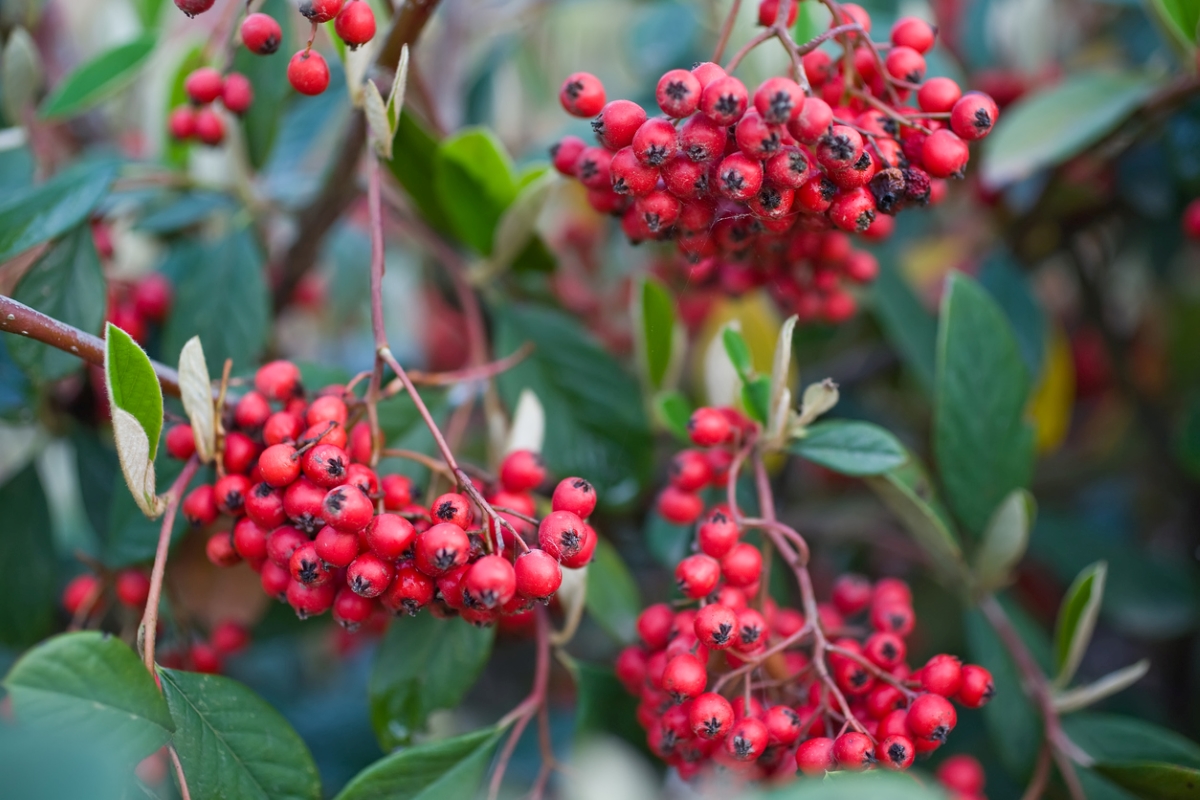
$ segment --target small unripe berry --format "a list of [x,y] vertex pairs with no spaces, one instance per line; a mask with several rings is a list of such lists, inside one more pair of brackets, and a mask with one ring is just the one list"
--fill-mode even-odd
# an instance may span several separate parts
[[547,601],[558,589],[562,580],[561,566],[554,557],[541,550],[533,549],[517,558],[514,567],[517,592],[523,597],[533,600]]
[[376,30],[376,23],[373,11],[366,0],[350,0],[335,19],[335,30],[338,36],[353,50],[368,42],[374,37]]
[[272,17],[264,13],[257,12],[247,15],[242,24],[240,30],[242,42],[248,50],[259,55],[270,55],[277,51],[282,41],[282,31],[278,22]]
[[302,94],[311,96],[323,93],[329,85],[330,75],[328,66],[324,58],[316,51],[302,51],[297,52],[291,59],[287,69],[287,75],[289,82],[296,91]]

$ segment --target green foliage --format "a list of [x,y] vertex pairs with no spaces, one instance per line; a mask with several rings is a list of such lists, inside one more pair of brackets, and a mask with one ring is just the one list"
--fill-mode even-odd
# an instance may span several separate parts
[[106,337],[106,376],[113,405],[131,414],[141,426],[149,441],[149,457],[151,461],[156,453],[163,422],[163,399],[161,390],[153,365],[145,352],[128,334],[109,324]]
[[384,749],[389,750],[411,741],[413,735],[424,729],[431,711],[456,707],[475,682],[491,654],[494,630],[476,628],[461,619],[439,620],[427,612],[408,619],[399,619],[391,625],[377,657],[368,687],[371,722]]
[[1173,732],[1141,720],[1109,714],[1081,713],[1064,718],[1064,729],[1073,742],[1098,762],[1093,769],[1108,781],[1124,788],[1137,797],[1152,800],[1171,800],[1194,797],[1200,782],[1200,748],[1193,742]]
[[1007,583],[1013,570],[1022,558],[1028,545],[1030,531],[1036,512],[1036,504],[1032,495],[1024,490],[1015,490],[995,510],[984,532],[979,548],[974,557],[974,572],[980,591],[990,591]]
[[1074,674],[1091,639],[1102,602],[1107,568],[1105,562],[1097,562],[1081,572],[1069,588],[1060,607],[1055,634],[1055,661],[1058,686],[1066,685]]
[[474,796],[484,776],[494,750],[504,732],[503,728],[486,728],[460,736],[403,749],[376,762],[360,773],[337,795],[336,800],[438,800],[442,798],[469,798]]
[[276,710],[243,685],[229,678],[160,668],[162,688],[176,728],[172,743],[178,754],[193,797],[204,798],[224,797],[251,800],[318,800],[321,796],[320,780],[312,757],[302,739]]
[[76,115],[89,109],[118,92],[132,81],[157,44],[157,34],[148,33],[128,43],[109,50],[77,68],[67,76],[43,103],[40,112],[44,119],[59,119]]
[[2,683],[12,698],[16,714],[23,723],[47,732],[69,731],[84,737],[109,740],[114,746],[113,756],[130,767],[166,743],[175,727],[168,709],[151,676],[136,654],[122,640],[97,632],[66,633],[48,640],[29,651],[10,670]]
[[981,535],[994,509],[1012,490],[1028,485],[1033,466],[1033,434],[1023,417],[1030,381],[1011,330],[1001,311],[977,283],[959,274],[953,274],[944,296],[939,329],[933,445],[939,472],[950,505],[969,532]]
[[653,399],[655,419],[682,443],[690,443],[690,437],[687,428],[693,409],[691,403],[681,392],[674,390],[668,390],[656,394]]
[[62,235],[82,223],[105,196],[115,175],[115,166],[109,162],[86,164],[69,169],[43,184],[12,193],[0,203],[0,263],[31,247]]
[[651,511],[647,516],[644,532],[644,538],[651,553],[664,568],[673,570],[676,564],[688,555],[692,540],[692,526],[671,524],[655,511]]
[[672,364],[675,347],[677,318],[674,300],[661,282],[653,278],[646,278],[640,282],[634,301],[634,316],[637,321],[636,336],[645,379],[649,387],[656,390],[663,387]]
[[433,183],[438,200],[458,237],[481,254],[491,254],[494,232],[504,210],[516,198],[518,190],[513,172],[513,165],[502,145],[490,131],[476,128],[462,131],[438,145],[433,167]]
[[637,584],[616,548],[604,538],[599,538],[593,560],[588,567],[588,578],[586,598],[586,607],[589,613],[609,634],[622,643],[632,642],[636,635],[636,619],[643,607]]
[[872,307],[888,340],[896,350],[919,384],[929,396],[933,396],[936,377],[936,360],[937,322],[926,310],[898,270],[888,264],[882,264],[879,274],[871,289]]
[[125,800],[139,796],[129,764],[118,757],[118,743],[110,736],[91,738],[63,729],[48,732],[20,724],[0,724],[0,772],[4,781],[4,796],[16,800],[75,800],[82,798],[89,800]]
[[402,186],[425,220],[438,231],[444,234],[452,233],[452,223],[442,208],[434,181],[434,172],[438,149],[437,141],[423,124],[406,108],[401,114],[393,143],[393,159],[388,163],[393,175]]
[[50,535],[50,513],[36,468],[31,463],[10,478],[0,489],[0,506],[3,510],[4,525],[0,541],[0,563],[12,566],[4,580],[0,582],[0,644],[17,648],[30,646],[53,630],[57,600],[55,552]]
[[[13,295],[15,299],[59,321],[88,332],[99,332],[104,321],[106,300],[106,285],[89,228],[85,225],[78,227],[46,252],[23,276]],[[24,337],[14,337],[6,341],[10,354],[32,379],[40,382],[56,380],[79,370],[83,364],[77,356]]]
[[789,448],[792,453],[839,473],[857,477],[882,474],[902,466],[908,459],[907,451],[889,432],[874,424],[858,421],[831,420],[811,425],[802,439],[795,440]]
[[960,582],[965,572],[961,547],[947,514],[943,508],[923,465],[911,453],[904,465],[881,475],[867,477],[866,482],[911,534],[916,542],[930,557],[943,580],[952,584]]
[[623,687],[610,666],[582,661],[571,661],[569,665],[573,680],[577,688],[577,704],[575,712],[575,732],[578,739],[596,735],[616,735],[639,749],[645,750],[645,733],[637,723],[636,718],[637,699]]

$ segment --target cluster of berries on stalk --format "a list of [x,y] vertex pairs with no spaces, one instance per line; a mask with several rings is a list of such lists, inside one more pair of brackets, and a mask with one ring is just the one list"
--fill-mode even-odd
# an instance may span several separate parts
[[646,730],[650,749],[689,779],[715,764],[750,779],[873,768],[907,770],[917,756],[939,749],[957,723],[954,701],[967,708],[981,708],[994,694],[989,671],[941,653],[915,671],[907,664],[907,640],[916,623],[909,586],[897,578],[884,578],[874,583],[854,573],[842,575],[834,582],[830,603],[812,603],[811,613],[778,605],[762,593],[763,555],[758,546],[743,539],[744,528],[729,505],[718,504],[706,510],[700,491],[709,485],[725,486],[733,454],[751,432],[748,421],[730,409],[701,408],[690,418],[689,431],[698,450],[683,450],[672,464],[670,486],[659,496],[658,509],[669,520],[678,524],[697,522],[694,553],[679,561],[674,576],[684,599],[673,606],[662,602],[644,610],[636,623],[642,644],[625,649],[616,660],[616,673],[629,692],[641,699],[637,718]]
[[131,283],[109,282],[107,320],[130,335],[136,341],[145,345],[149,334],[150,326],[163,323],[169,313],[173,300],[174,289],[169,279],[160,272],[152,272]]
[[180,142],[194,140],[211,147],[219,146],[225,139],[225,121],[215,106],[218,100],[227,111],[240,116],[248,111],[253,101],[253,89],[248,77],[236,72],[223,73],[210,66],[196,68],[185,78],[184,88],[190,103],[173,108],[168,117],[168,130],[172,138]]
[[[521,449],[505,456],[494,484],[473,484],[490,508],[482,510],[467,495],[448,491],[425,506],[415,500],[412,480],[403,475],[379,475],[371,468],[372,436],[368,423],[351,421],[362,414],[363,404],[340,386],[327,387],[314,397],[306,397],[296,365],[278,360],[258,369],[252,390],[242,395],[229,412],[218,479],[192,489],[182,500],[182,513],[193,526],[218,526],[206,543],[208,560],[223,568],[245,561],[258,573],[265,593],[287,603],[303,618],[331,611],[335,620],[351,631],[386,612],[415,614],[426,606],[437,616],[459,615],[474,625],[487,626],[499,621],[516,628],[529,621],[534,601],[548,602],[562,583],[562,567],[579,568],[590,562],[597,543],[596,531],[586,522],[598,500],[591,484],[578,476],[564,479],[552,490],[551,511],[539,520],[533,492],[546,482],[546,471],[538,455]],[[168,454],[181,460],[192,456],[195,445],[190,425],[176,425],[165,434]]]
[[[736,292],[770,283],[787,312],[837,322],[853,313],[853,302],[841,299],[840,279],[871,280],[875,271],[862,256],[833,266],[820,258],[823,232],[835,229],[877,240],[892,232],[895,215],[906,208],[935,203],[945,194],[945,179],[963,175],[969,156],[967,143],[988,135],[999,113],[993,98],[978,92],[963,93],[954,81],[943,77],[926,78],[925,53],[935,44],[934,28],[919,19],[903,18],[894,25],[889,44],[870,41],[870,15],[856,4],[843,4],[829,35],[846,53],[836,59],[817,47],[825,37],[798,48],[802,70],[766,80],[752,93],[724,68],[712,62],[666,72],[657,83],[656,98],[663,115],[650,117],[640,105],[624,98],[608,101],[601,81],[589,72],[568,75],[558,97],[571,115],[591,119],[598,145],[567,135],[550,151],[556,170],[581,182],[593,209],[620,217],[622,229],[630,241],[672,240],[679,254],[679,271],[691,283],[715,282]],[[772,24],[779,0],[764,0],[759,12],[764,24]]]

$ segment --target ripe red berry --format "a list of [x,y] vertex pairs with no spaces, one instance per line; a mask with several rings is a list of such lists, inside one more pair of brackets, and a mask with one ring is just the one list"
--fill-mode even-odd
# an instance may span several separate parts
[[719,559],[725,557],[738,541],[740,534],[736,525],[723,509],[717,508],[710,513],[699,527],[697,533],[697,540],[701,551],[708,555]]
[[590,516],[596,505],[597,499],[596,492],[590,483],[583,478],[569,477],[558,482],[551,499],[552,511],[565,511],[573,513],[581,519],[585,519]]
[[242,43],[252,52],[261,55],[269,55],[277,51],[282,41],[282,31],[277,21],[272,17],[264,13],[256,12],[246,16],[240,28]]
[[288,568],[292,579],[306,585],[317,585],[329,581],[332,575],[318,555],[314,543],[306,542],[294,550],[288,564]]
[[756,110],[752,109],[742,116],[741,120],[735,125],[735,140],[741,152],[748,157],[760,161],[765,160],[780,150],[782,127],[767,123]]
[[985,774],[982,766],[977,759],[969,755],[956,755],[948,758],[938,767],[936,775],[939,781],[948,788],[967,796],[981,795],[985,785]]
[[392,583],[386,592],[379,598],[384,607],[397,614],[403,611],[414,616],[418,610],[434,600],[435,582],[411,564],[405,563],[397,571]]
[[263,427],[263,440],[268,446],[287,442],[293,442],[301,433],[303,429],[302,420],[296,415],[285,411],[273,413],[267,420]]
[[146,603],[150,589],[150,580],[141,570],[133,569],[126,569],[118,573],[115,583],[115,592],[119,602],[130,608],[141,609]]
[[207,146],[217,146],[224,140],[224,123],[219,115],[212,108],[203,108],[195,111],[194,122],[194,136]]
[[210,639],[212,647],[218,655],[222,656],[234,654],[242,650],[249,644],[250,634],[243,626],[231,620],[225,620],[216,625],[211,632]]
[[517,558],[514,565],[517,592],[523,597],[533,600],[547,601],[558,590],[562,580],[561,566],[554,557],[541,550],[533,549]]
[[798,769],[806,775],[819,776],[826,772],[836,770],[837,764],[834,754],[834,740],[826,737],[813,737],[802,743],[797,750],[795,758]]
[[928,79],[917,92],[918,104],[923,112],[930,113],[941,113],[950,112],[962,95],[961,89],[956,82],[946,77],[939,76]]
[[615,661],[614,668],[616,676],[630,694],[639,695],[641,691],[646,671],[647,654],[643,649],[637,646],[632,645],[623,649]]
[[593,131],[601,143],[610,150],[615,151],[632,144],[633,138],[637,131],[647,119],[646,112],[638,104],[628,100],[621,99],[606,103],[592,122]]
[[184,81],[184,89],[190,100],[197,105],[206,105],[211,103],[221,96],[223,85],[223,80],[220,72],[212,67],[201,67],[191,72]]
[[272,400],[279,401],[285,401],[293,397],[300,388],[300,370],[292,363],[285,360],[277,360],[263,365],[256,371],[254,383],[256,390]]
[[892,632],[875,632],[868,637],[863,647],[863,655],[876,665],[885,670],[890,670],[902,663],[906,655],[906,645],[902,638]]
[[878,631],[886,631],[894,633],[901,637],[907,637],[911,632],[915,623],[915,617],[911,606],[893,602],[873,602],[870,617],[872,627]]
[[[893,685],[882,683],[877,683],[866,696],[863,702],[864,708],[872,719],[881,720],[895,711],[903,708],[906,700],[902,692]],[[901,732],[907,734],[907,729]],[[884,738],[880,736],[876,738]]]
[[560,88],[559,99],[564,109],[574,116],[586,118],[599,114],[604,106],[606,98],[604,86],[596,76],[585,72],[577,72],[568,76]]
[[659,176],[659,169],[648,166],[637,159],[632,146],[621,149],[613,156],[609,165],[611,186],[613,191],[622,195],[644,196],[652,192],[657,184]]
[[379,482],[378,477],[374,471],[362,463],[351,463],[346,472],[346,484],[358,488],[369,497],[378,495],[379,489]]
[[297,528],[311,534],[315,533],[323,524],[323,505],[327,491],[302,476],[286,488],[283,500],[284,512]]
[[766,748],[769,737],[766,726],[756,718],[748,717],[737,722],[730,730],[725,741],[726,751],[737,761],[747,762],[758,758]]
[[728,732],[733,722],[733,709],[728,700],[714,692],[706,692],[694,697],[689,707],[689,726],[692,733],[700,739],[718,741]]
[[933,46],[935,38],[935,30],[930,24],[920,19],[912,17],[901,17],[893,26],[891,33],[891,40],[894,45],[908,47],[922,54],[926,52]]
[[922,83],[926,70],[926,63],[924,57],[915,49],[905,46],[895,46],[889,52],[885,61],[885,67],[892,78],[915,84]]
[[317,555],[325,562],[336,568],[345,568],[358,556],[361,548],[359,536],[355,533],[343,532],[329,526],[325,526],[319,532],[314,542]]
[[599,189],[610,190],[613,182],[611,175],[611,163],[613,159],[613,154],[602,147],[586,147],[579,153],[574,166],[575,175],[586,188],[593,189]]
[[193,17],[208,10],[214,4],[215,0],[175,0],[176,6],[188,16]]
[[563,555],[561,562],[562,566],[571,569],[580,569],[591,562],[598,542],[598,537],[591,525],[583,522],[583,537],[579,550],[573,555]]
[[472,515],[468,499],[460,494],[452,492],[438,496],[430,505],[430,512],[435,522],[445,522],[452,523],[463,529],[470,527]]
[[995,693],[992,675],[987,669],[977,665],[964,665],[961,671],[961,685],[957,694],[957,700],[966,708],[979,708],[988,703]]
[[781,149],[767,160],[765,171],[765,177],[768,182],[776,187],[794,189],[800,188],[812,176],[812,169],[809,159],[801,149],[795,146],[788,146]]
[[499,477],[504,489],[510,492],[525,492],[537,489],[545,479],[546,471],[541,456],[536,453],[526,450],[518,450],[510,453],[506,456],[500,466]]
[[195,452],[195,444],[193,431],[189,424],[184,423],[172,426],[167,432],[165,438],[165,443],[168,454],[173,458],[180,460],[188,460]]
[[[328,489],[345,484],[347,475],[347,468],[350,462],[349,456],[342,448],[329,444],[318,444],[303,455],[300,461],[305,476],[315,484]],[[285,445],[277,447],[288,447]]]
[[694,632],[701,644],[711,649],[726,649],[733,645],[738,621],[735,611],[719,603],[711,603],[698,610],[693,624]]
[[765,642],[768,627],[762,615],[757,611],[751,608],[745,608],[737,611],[737,625],[733,643],[734,649],[744,652],[752,652]]
[[669,120],[660,117],[646,120],[635,132],[631,145],[633,153],[641,164],[652,167],[660,167],[676,150],[676,130]]
[[168,131],[172,138],[178,141],[184,141],[192,137],[195,133],[195,114],[192,108],[185,106],[180,106],[172,110],[168,118]]
[[221,659],[213,647],[207,642],[199,641],[191,644],[188,653],[192,667],[195,672],[207,674],[220,674],[222,666]]
[[267,543],[269,532],[248,516],[238,520],[234,526],[232,534],[234,547],[237,553],[244,559],[251,562],[260,562],[267,558]]
[[968,92],[955,103],[951,111],[951,128],[956,135],[966,141],[981,139],[990,133],[998,117],[998,106],[989,95],[979,92]]
[[831,599],[833,603],[841,613],[847,616],[852,616],[866,609],[872,597],[872,591],[870,581],[863,576],[851,573],[846,573],[837,578],[832,589]]
[[430,576],[437,578],[465,564],[470,554],[470,541],[462,528],[452,523],[438,523],[417,536],[415,548],[415,563],[418,569]]
[[762,167],[759,161],[740,152],[736,152],[725,157],[718,166],[716,186],[718,192],[725,198],[736,201],[745,201],[755,196],[762,187],[763,174]]
[[671,637],[675,619],[675,615],[670,606],[664,603],[658,603],[650,606],[643,610],[639,616],[636,625],[639,636],[651,651],[657,651],[665,648]]
[[382,477],[381,486],[384,496],[384,506],[389,511],[399,511],[412,503],[412,480],[406,476],[400,475],[390,475]]
[[232,537],[228,531],[214,533],[208,540],[206,546],[206,555],[211,563],[219,567],[229,567],[238,563],[240,558],[233,546]]
[[921,684],[925,691],[945,697],[954,697],[962,686],[962,666],[960,660],[952,655],[944,654],[939,654],[932,657],[919,672]]
[[353,50],[368,42],[374,37],[376,30],[376,23],[373,11],[366,0],[350,0],[336,17],[335,24],[335,30],[338,36]]
[[285,569],[289,567],[291,557],[295,550],[308,542],[308,537],[298,529],[290,526],[281,526],[273,531],[267,540],[267,558],[275,565]]
[[301,0],[299,7],[300,13],[314,23],[323,23],[334,19],[342,9],[343,0]]
[[275,444],[265,449],[260,455],[258,461],[259,472],[264,482],[271,487],[286,487],[298,478],[301,471],[300,458],[296,456],[296,449],[291,444]]
[[[332,395],[325,395],[317,398],[309,405],[305,415],[305,421],[310,426],[321,426],[321,430],[327,430],[328,426],[321,423],[335,422],[343,436],[348,415],[348,411],[343,400],[339,397]],[[338,445],[344,447],[344,442]]]
[[358,488],[351,486],[339,486],[329,491],[325,496],[322,503],[322,518],[325,523],[341,531],[352,532],[363,530],[371,521],[374,510],[372,502]]
[[[679,151],[667,161],[661,169],[660,173],[667,190],[677,198],[684,199],[707,196],[709,186],[709,164],[702,162],[695,162]],[[683,214],[684,206],[680,206],[679,213]]]
[[302,50],[296,53],[289,62],[287,69],[287,75],[289,82],[296,91],[302,94],[311,96],[323,93],[331,80],[328,65],[319,52]]
[[279,566],[269,559],[262,565],[260,573],[260,584],[265,594],[278,600],[285,601],[287,589],[292,583],[289,571],[285,568]]
[[225,449],[223,455],[223,465],[227,473],[234,474],[245,474],[251,471],[259,456],[261,448],[254,440],[239,431],[230,431],[225,438]]
[[719,563],[716,559],[704,554],[695,554],[680,561],[675,570],[675,578],[677,586],[685,596],[694,599],[699,599],[705,597],[714,590],[721,576],[721,568]]
[[667,116],[675,118],[684,118],[696,111],[700,102],[702,91],[701,81],[691,72],[683,69],[675,69],[667,72],[660,78],[656,90],[656,99],[660,108]]
[[906,736],[890,736],[880,740],[875,751],[875,760],[886,769],[895,770],[904,770],[911,766],[915,757],[915,750],[912,742]]
[[358,595],[346,586],[342,586],[336,594],[332,608],[332,616],[337,623],[347,630],[353,632],[359,629],[361,625],[369,619],[376,607],[375,601]]
[[554,511],[541,520],[538,531],[539,544],[544,551],[558,560],[577,554],[582,546],[584,538],[583,522],[578,515],[568,511]]
[[355,593],[363,597],[372,598],[379,596],[387,589],[392,581],[394,573],[393,567],[387,562],[372,553],[365,553],[360,555],[347,567],[346,576],[346,583]]
[[875,762],[874,747],[870,738],[865,734],[855,731],[851,731],[838,736],[833,745],[833,755],[837,764],[846,770],[857,771],[865,769]]
[[318,585],[308,586],[291,580],[286,589],[286,599],[300,619],[305,619],[323,614],[331,608],[336,596],[336,586],[332,581]]
[[924,140],[921,151],[921,162],[926,172],[933,177],[942,178],[961,176],[969,158],[969,151],[965,142],[951,130],[940,129],[935,131]]
[[810,145],[815,144],[826,134],[833,122],[833,112],[828,103],[821,99],[811,97],[806,99],[798,114],[788,124],[788,130],[799,142]]
[[947,700],[939,695],[926,693],[921,695],[914,700],[907,712],[907,725],[913,737],[914,743],[918,745],[922,742],[938,744],[944,743],[948,735],[956,725],[957,717],[953,705]]
[[854,251],[842,267],[843,274],[849,279],[857,283],[869,283],[877,277],[879,270],[878,260],[868,251]]
[[663,673],[662,688],[670,694],[677,704],[702,693],[707,683],[707,674],[705,666],[696,656],[686,653],[675,656],[668,661]]
[[783,125],[799,116],[806,101],[805,94],[796,82],[784,77],[774,77],[766,80],[758,87],[754,95],[754,106],[765,122],[772,125]]
[[587,147],[586,143],[578,137],[569,135],[564,137],[552,146],[549,151],[553,165],[560,174],[571,177],[576,177],[576,163],[580,155]]
[[1186,206],[1182,217],[1181,224],[1184,235],[1194,240],[1200,240],[1200,199],[1192,201]]
[[221,97],[223,105],[231,112],[238,115],[244,114],[250,107],[253,101],[253,88],[248,78],[240,73],[231,72],[226,77]]
[[[761,0],[758,9],[758,22],[760,26],[768,27],[775,24],[778,18],[781,0]],[[787,4],[784,23],[787,28],[795,24],[798,14],[798,0],[786,0]]]
[[182,505],[182,510],[185,517],[191,525],[196,526],[206,525],[214,521],[219,513],[216,502],[215,494],[211,485],[207,484],[202,484],[189,492],[184,498]]
[[464,592],[471,597],[474,603],[489,609],[501,607],[508,603],[516,594],[516,576],[514,568],[505,558],[497,555],[485,555],[469,567],[464,579]]
[[740,119],[748,107],[748,93],[743,83],[735,77],[725,76],[706,85],[703,91],[700,106],[701,112],[719,125],[732,125]]
[[817,142],[815,155],[822,166],[829,170],[844,169],[854,164],[862,156],[864,147],[862,136],[853,128],[843,125],[833,125],[820,138]]
[[727,127],[720,124],[701,114],[697,114],[688,118],[680,128],[678,136],[680,149],[692,161],[706,163],[720,158],[724,150],[727,139]]
[[408,520],[394,514],[386,513],[375,516],[366,528],[366,540],[372,551],[382,559],[392,561],[399,559],[414,543],[417,535],[414,527]]
[[747,587],[757,582],[761,576],[762,568],[762,554],[754,545],[747,543],[737,543],[721,560],[722,572],[727,583],[736,587]]
[[848,232],[864,232],[876,217],[876,207],[875,200],[870,191],[862,187],[839,193],[834,199],[829,209],[829,216],[836,226]]

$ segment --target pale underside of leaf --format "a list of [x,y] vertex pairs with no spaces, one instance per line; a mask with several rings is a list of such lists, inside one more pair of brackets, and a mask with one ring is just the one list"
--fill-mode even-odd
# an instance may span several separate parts
[[379,157],[385,160],[390,160],[392,156],[392,146],[393,134],[386,107],[377,87],[372,81],[366,81],[363,90],[364,110],[368,125],[371,140]]
[[210,378],[202,346],[198,336],[194,336],[186,343],[181,352],[178,366],[182,401],[192,429],[197,453],[203,463],[210,463],[215,453],[215,411]]
[[787,417],[786,409],[790,408],[791,396],[788,381],[789,368],[792,362],[792,352],[793,332],[798,320],[798,315],[792,315],[784,322],[779,332],[774,355],[771,379],[770,409],[771,421],[769,435],[776,436],[782,433]]
[[[740,393],[741,379],[725,345],[724,328],[711,341],[705,353],[703,371],[705,383],[705,393],[709,406],[734,406]],[[740,327],[735,320],[728,323],[728,327],[739,331]]]
[[115,441],[122,472],[133,497],[140,510],[150,518],[156,518],[165,511],[166,502],[157,496],[155,474],[153,461],[149,457],[149,440],[141,425],[133,415],[114,405],[111,409]]
[[545,414],[543,406],[535,393],[529,389],[523,389],[519,396],[504,451],[506,454],[520,450],[527,450],[534,453],[541,453],[545,431]]
[[1123,690],[1131,686],[1143,677],[1149,670],[1151,662],[1147,659],[1143,659],[1135,663],[1115,671],[1086,686],[1079,687],[1056,694],[1054,698],[1055,707],[1062,715],[1081,710]]
[[387,108],[391,130],[395,131],[398,127],[405,100],[408,70],[409,66],[409,49],[407,44],[402,46],[401,53],[388,99]]

